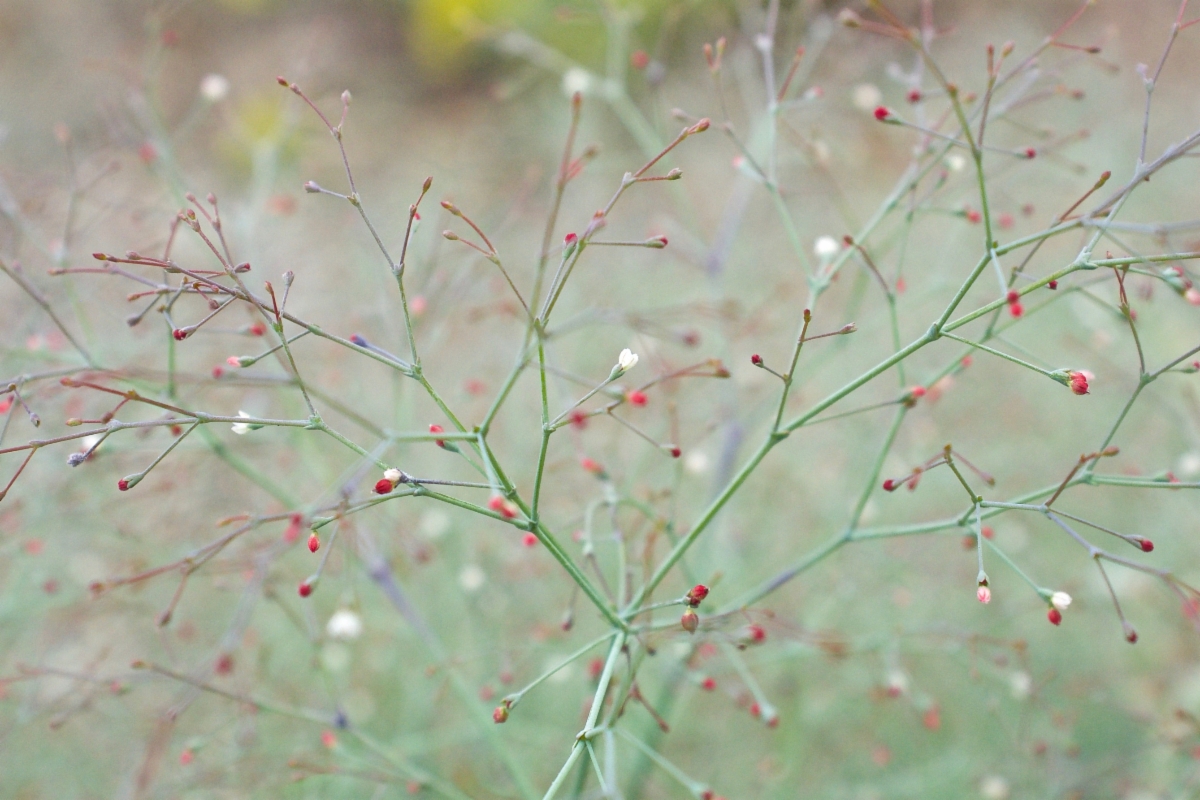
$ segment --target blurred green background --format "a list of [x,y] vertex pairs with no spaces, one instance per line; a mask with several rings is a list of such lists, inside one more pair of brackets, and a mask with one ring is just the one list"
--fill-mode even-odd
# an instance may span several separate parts
[[[408,290],[424,304],[416,326],[428,375],[465,419],[481,418],[521,344],[518,310],[494,269],[438,233],[459,223],[430,202],[449,197],[487,231],[520,283],[530,283],[569,119],[567,90],[585,90],[579,145],[601,148],[567,193],[556,235],[583,228],[628,172],[682,127],[672,113],[724,118],[700,45],[726,35],[725,97],[733,126],[744,137],[764,104],[755,35],[763,28],[763,6],[740,2],[512,3],[499,0],[388,2],[26,2],[0,1],[0,256],[19,264],[101,362],[147,384],[162,383],[166,346],[161,319],[128,326],[130,285],[102,275],[48,276],[51,266],[89,267],[91,251],[158,253],[185,192],[217,194],[232,248],[260,280],[296,272],[289,308],[333,331],[401,347],[403,328],[391,279],[352,207],[301,191],[305,179],[344,191],[338,151],[308,109],[274,82],[283,74],[334,116],[343,88],[354,94],[344,139],[365,204],[393,248],[426,175],[435,181],[410,250]],[[290,508],[191,438],[131,493],[117,493],[116,479],[145,466],[170,440],[159,430],[115,436],[78,470],[65,466],[73,443],[40,452],[0,506],[0,796],[18,798],[399,797],[426,791],[334,727],[339,713],[399,757],[477,797],[517,797],[490,741],[496,737],[541,789],[558,773],[595,685],[588,655],[526,697],[506,725],[486,731],[495,702],[606,629],[581,601],[572,632],[560,629],[572,586],[544,549],[523,547],[518,532],[425,500],[392,502],[352,519],[310,601],[295,595],[315,556],[279,545],[284,523],[248,533],[191,578],[170,625],[155,624],[179,585],[176,572],[90,597],[89,583],[173,562],[224,533],[220,519]],[[1081,549],[1045,520],[1003,515],[995,540],[1043,584],[1076,598],[1060,629],[1046,623],[1044,603],[1000,563],[990,563],[992,604],[975,602],[975,557],[956,531],[849,546],[707,637],[726,642],[748,621],[766,628],[768,642],[745,652],[747,667],[781,715],[774,730],[750,716],[746,680],[718,650],[691,657],[684,633],[664,631],[638,684],[672,726],[660,737],[645,709],[630,703],[627,727],[727,798],[1185,798],[1200,792],[1200,640],[1171,592],[1141,573],[1109,569],[1140,643],[1126,645],[1103,583]],[[603,377],[623,346],[642,355],[639,379],[714,357],[730,367],[731,379],[667,382],[627,416],[656,438],[683,446],[677,462],[604,419],[559,436],[551,450],[545,515],[562,532],[581,528],[587,503],[619,490],[686,528],[765,432],[778,388],[748,357],[785,360],[808,291],[769,196],[736,166],[737,148],[715,128],[671,155],[685,180],[630,193],[613,216],[606,239],[671,238],[667,250],[596,249],[563,300],[562,371]],[[1136,382],[1136,357],[1125,324],[1106,307],[1073,297],[1021,323],[1010,345],[1098,376],[1086,399],[984,354],[911,413],[884,470],[899,477],[950,442],[997,478],[996,500],[1054,482],[1102,439]],[[901,74],[914,60],[901,44],[833,24],[841,3],[782,3],[777,64],[805,43],[798,89],[821,88],[783,118],[779,179],[804,244],[853,231],[867,219],[909,162],[914,136],[870,119],[876,103],[906,110]],[[993,143],[1045,153],[992,176],[993,212],[1014,218],[1004,238],[1037,232],[1111,168],[1117,183],[1133,170],[1145,97],[1134,64],[1157,62],[1177,3],[1097,3],[1070,32],[1071,43],[1104,45],[1099,56],[1051,50],[1041,73],[1055,96],[992,130]],[[886,410],[806,429],[772,454],[687,559],[719,606],[752,589],[844,527],[892,416]],[[948,185],[913,226],[888,229],[883,268],[892,276],[903,238],[906,287],[898,304],[904,342],[921,334],[977,258],[979,231],[961,216],[977,199],[970,174],[947,171]],[[1075,2],[934,2],[939,64],[966,89],[983,89],[983,45],[1013,39],[1025,54],[1073,12]],[[860,331],[807,350],[793,408],[803,409],[892,352],[887,315],[864,270],[846,270],[823,302],[820,331],[855,321]],[[411,382],[307,338],[295,347],[303,371],[353,413],[330,411],[331,422],[369,442],[354,414],[399,431],[444,421]],[[1194,376],[1177,375],[1149,389],[1122,430],[1112,472],[1200,476],[1200,402]],[[1067,495],[1064,507],[1156,542],[1148,561],[1194,583],[1200,562],[1194,494],[1084,486]],[[261,350],[240,308],[216,329],[179,347],[180,395],[213,413],[303,414],[296,398],[242,376],[210,377],[227,357]],[[354,462],[309,434],[266,430],[241,438],[212,430],[230,453],[299,501],[334,496]],[[61,336],[13,282],[0,275],[0,379],[77,363]],[[1197,30],[1182,33],[1154,99],[1152,154],[1197,126]],[[1198,310],[1157,284],[1130,282],[1144,345],[1157,365],[1197,343]],[[922,522],[962,512],[962,493],[948,474],[930,474],[915,493],[874,494],[864,525]],[[63,419],[103,413],[103,401],[46,381],[28,393],[42,429],[13,409],[1,445],[64,433]],[[498,422],[495,445],[521,487],[530,486],[539,428],[536,386],[523,380]],[[1125,219],[1187,221],[1197,213],[1195,158],[1138,193]],[[688,796],[628,746],[619,751],[619,786],[630,798]],[[441,663],[363,567],[379,556],[450,657]],[[290,720],[128,665],[147,659],[238,696],[312,711],[329,722]],[[425,443],[392,451],[410,473],[470,478],[451,456]],[[959,351],[946,344],[906,362],[910,384],[927,380]],[[1030,271],[1039,276],[1074,259],[1080,239],[1049,242]],[[362,618],[362,635],[337,639],[326,623],[341,608]],[[1186,232],[1137,240],[1147,251],[1198,248]],[[891,376],[846,402],[855,407],[895,397]],[[577,466],[582,456],[607,466],[613,490]],[[175,258],[203,266],[204,251],[182,238]],[[630,511],[627,534],[644,539],[655,524]],[[918,3],[895,3],[896,14],[916,21]],[[579,390],[564,380],[554,388],[564,402]],[[20,461],[0,455],[4,482]]]

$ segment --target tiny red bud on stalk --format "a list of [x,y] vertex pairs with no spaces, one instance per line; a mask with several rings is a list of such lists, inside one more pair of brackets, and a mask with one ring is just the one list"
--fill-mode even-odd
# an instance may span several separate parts
[[[429,433],[440,433],[444,432],[444,428],[440,425],[436,424],[431,424],[429,427]],[[438,447],[444,448],[446,445],[445,440],[437,439],[436,438],[435,443]]]
[[130,488],[129,483],[127,479],[120,479],[118,482],[118,489],[123,492],[128,490]]
[[538,544],[537,536],[531,532],[526,532],[521,539],[524,546],[531,548]]
[[308,541],[308,549],[315,554],[320,546],[319,538],[315,532],[310,534]]
[[505,723],[509,717],[509,709],[507,703],[503,703],[494,709],[492,716],[494,723],[499,724]]
[[1009,303],[1008,309],[1011,316],[1015,318],[1018,318],[1022,316],[1024,311],[1023,306],[1020,302]]
[[883,482],[882,487],[885,491],[891,492],[898,488],[898,483],[893,479],[888,478]]
[[374,492],[381,495],[390,493],[393,490],[394,486],[388,479],[381,479],[374,485]]
[[758,354],[753,354],[751,357],[751,363],[756,366],[760,367],[763,365],[763,361],[762,357]]
[[188,337],[188,332],[184,329],[177,329],[172,330],[173,338],[179,342]]
[[703,690],[708,691],[714,691],[718,684],[712,676],[704,678],[700,685]]
[[256,322],[250,326],[249,331],[253,336],[263,336],[267,330],[262,322]]
[[698,584],[687,593],[686,597],[689,605],[694,608],[698,606],[709,594],[709,589],[706,585]]
[[1009,305],[1020,302],[1020,293],[1015,290],[1008,290],[1006,297],[1006,301]]
[[1056,608],[1051,608],[1048,612],[1047,617],[1050,623],[1056,626],[1060,625],[1062,620],[1062,613]]
[[647,396],[642,392],[634,389],[627,394],[626,398],[630,404],[641,407],[647,405]]
[[1036,157],[1037,153],[1036,149],[1032,147],[1029,147],[1024,150],[1024,154],[1027,159],[1033,159]]
[[1140,538],[1137,542],[1138,546],[1145,552],[1152,552],[1154,549],[1154,545],[1152,541],[1148,539],[1144,538]]
[[1052,290],[1056,290],[1058,286],[1058,280],[1051,280],[1047,283],[1047,287]]
[[885,106],[877,106],[873,112],[874,118],[878,121],[886,121],[891,117],[892,113],[890,109]]
[[684,612],[680,619],[680,623],[684,630],[690,634],[694,634],[698,627],[699,623],[699,617],[691,608],[687,608]]
[[564,236],[564,246],[570,246],[578,242],[578,237],[576,233],[572,232],[568,233]]
[[670,453],[673,458],[679,458],[681,455],[681,449],[677,446],[672,446],[670,449]]
[[1089,385],[1087,376],[1081,372],[1075,371],[1068,371],[1069,386],[1072,392],[1077,395],[1085,395],[1089,393]]
[[311,584],[306,581],[299,584],[298,593],[300,597],[305,598],[311,595],[313,588]]

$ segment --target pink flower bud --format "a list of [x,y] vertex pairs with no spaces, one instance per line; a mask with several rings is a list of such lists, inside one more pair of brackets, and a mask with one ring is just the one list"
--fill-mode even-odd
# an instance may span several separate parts
[[642,391],[634,390],[629,392],[626,396],[627,401],[632,405],[640,407],[646,405],[647,401],[647,397]]
[[699,623],[699,617],[691,608],[687,608],[681,617],[680,623],[684,630],[690,634],[694,634],[698,627]]
[[308,540],[308,549],[315,554],[320,546],[320,542],[319,538],[315,532],[312,532]]
[[496,707],[493,712],[492,717],[495,724],[504,724],[509,718],[509,710],[507,702]]
[[991,597],[991,591],[989,587],[985,585],[982,585],[977,588],[977,598],[980,603],[986,604],[990,603]]
[[886,106],[880,106],[876,107],[873,113],[876,120],[879,121],[886,121],[890,118],[892,114],[891,110],[886,107]]
[[1085,395],[1089,393],[1089,387],[1088,378],[1084,373],[1077,371],[1068,371],[1068,375],[1069,385],[1072,392],[1077,395]]

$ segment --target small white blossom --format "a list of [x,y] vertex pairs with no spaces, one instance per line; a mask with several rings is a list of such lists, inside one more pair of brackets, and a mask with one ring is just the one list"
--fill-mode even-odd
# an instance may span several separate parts
[[1065,612],[1071,604],[1072,600],[1071,596],[1067,593],[1062,591],[1056,591],[1051,596],[1050,601],[1054,608],[1060,612]]
[[622,350],[618,357],[617,368],[621,373],[627,371],[633,367],[638,363],[638,356],[627,348]]
[[[231,429],[234,434],[240,435],[244,435],[253,429],[250,423],[238,422],[232,424]],[[251,418],[249,414],[239,409],[238,417]]]
[[464,567],[460,572],[458,576],[458,581],[462,589],[468,593],[472,593],[480,589],[486,581],[486,576],[482,569],[476,565],[471,564]]
[[833,236],[821,236],[814,242],[814,252],[817,257],[823,260],[831,257],[837,254],[840,249],[838,242]]
[[882,100],[882,94],[878,87],[870,83],[862,83],[854,87],[852,94],[852,102],[855,107],[861,110],[870,111],[879,106]]
[[225,98],[229,92],[230,86],[228,79],[221,75],[214,73],[210,73],[202,79],[199,90],[202,97],[207,101],[211,103],[215,103]]
[[330,638],[344,640],[352,640],[357,638],[361,635],[363,627],[361,617],[353,611],[348,609],[340,609],[329,618],[326,627],[326,633]]
[[383,474],[384,479],[393,484],[393,486],[401,482],[402,472],[395,468],[388,468]]
[[981,779],[980,784],[980,794],[987,800],[1006,800],[1010,795],[1010,787],[1008,781],[1003,777],[996,775],[988,775]]
[[1033,686],[1032,676],[1028,672],[1022,671],[1016,671],[1009,678],[1011,693],[1014,699],[1023,700],[1030,696]]
[[947,167],[954,172],[961,172],[966,165],[966,161],[964,157],[958,154],[952,154],[946,157],[946,161]]
[[562,87],[565,94],[570,97],[577,93],[586,94],[593,84],[593,79],[591,75],[587,70],[577,67],[572,67],[563,74],[562,83]]

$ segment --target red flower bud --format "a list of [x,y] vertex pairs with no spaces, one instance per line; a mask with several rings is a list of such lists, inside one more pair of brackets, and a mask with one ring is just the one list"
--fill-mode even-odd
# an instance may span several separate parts
[[123,492],[129,490],[129,483],[127,479],[120,479],[118,482],[118,489]]
[[1020,318],[1023,314],[1023,305],[1019,302],[1015,302],[1008,305],[1010,315],[1015,318]]
[[763,361],[762,357],[758,354],[753,354],[751,357],[751,363],[756,366],[763,366]]
[[249,333],[255,336],[264,336],[266,329],[262,322],[256,322],[250,326]]
[[1052,290],[1056,290],[1058,286],[1058,280],[1051,280],[1047,283],[1047,287]]
[[509,709],[507,703],[503,703],[494,709],[492,716],[493,720],[496,724],[501,724],[506,722],[509,717]]
[[[444,432],[444,428],[440,425],[436,424],[431,424],[429,427],[429,433],[440,433]],[[440,439],[435,440],[435,444],[440,447],[445,447],[445,441]]]
[[701,688],[707,691],[712,691],[716,689],[717,685],[715,679],[710,676],[705,678],[701,683]]
[[895,490],[898,486],[897,482],[893,479],[888,478],[883,482],[882,487],[885,491],[891,492]]
[[537,536],[531,532],[526,532],[522,538],[522,542],[524,546],[532,548],[538,544]]
[[1036,157],[1037,153],[1036,149],[1032,147],[1027,147],[1024,151],[1025,158],[1032,159]]
[[681,617],[680,623],[684,630],[690,634],[694,634],[698,627],[699,623],[699,617],[691,608],[687,608]]
[[374,489],[375,493],[380,494],[387,494],[393,490],[394,486],[388,479],[381,479],[375,484]]
[[180,341],[186,338],[188,334],[186,330],[177,328],[172,331],[172,334],[175,340]]
[[1058,626],[1062,620],[1062,613],[1056,608],[1051,607],[1048,612],[1047,618],[1053,625]]
[[320,546],[319,538],[315,532],[312,532],[308,540],[308,549],[315,554]]
[[709,588],[702,584],[698,584],[687,593],[686,597],[690,606],[695,607],[699,605],[709,594]]
[[313,586],[306,581],[300,584],[298,588],[298,592],[300,597],[306,597],[310,596],[313,590]]
[[670,453],[673,458],[679,458],[681,455],[681,449],[677,446],[671,446]]
[[881,121],[887,121],[891,116],[891,111],[885,106],[878,106],[873,113],[876,120]]
[[1075,371],[1068,371],[1069,384],[1071,391],[1077,395],[1085,395],[1089,393],[1089,385],[1087,376],[1081,372]]
[[628,393],[626,398],[631,405],[638,406],[645,406],[647,402],[647,397],[642,391],[634,390]]
[[1154,551],[1154,545],[1152,541],[1145,538],[1141,538],[1138,544],[1143,551],[1148,553]]

